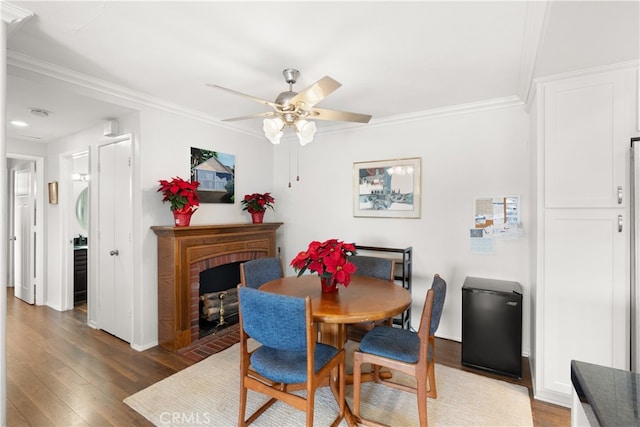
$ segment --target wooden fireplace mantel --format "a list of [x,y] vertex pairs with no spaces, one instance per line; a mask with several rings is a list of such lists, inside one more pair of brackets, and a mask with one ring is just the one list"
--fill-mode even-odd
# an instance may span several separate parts
[[191,291],[190,270],[192,263],[209,258],[236,253],[254,252],[267,257],[276,256],[276,231],[283,223],[263,223],[261,224],[237,224],[203,225],[182,227],[166,226],[152,226],[151,228],[157,236],[158,264],[158,338],[160,346],[168,350],[174,351],[192,344],[190,313],[191,307],[190,295]]

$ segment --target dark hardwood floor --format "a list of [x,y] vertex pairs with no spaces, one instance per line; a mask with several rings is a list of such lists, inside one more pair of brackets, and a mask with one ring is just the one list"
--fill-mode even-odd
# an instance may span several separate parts
[[[14,298],[11,287],[7,291],[7,426],[59,426],[82,425],[109,426],[152,425],[122,402],[124,398],[196,362],[157,347],[138,353],[126,343],[102,331],[91,329],[86,324],[86,314],[81,308],[61,313],[47,307],[34,307]],[[570,413],[568,409],[532,400],[534,426],[570,426]],[[436,346],[436,360],[444,365],[469,371],[460,364],[460,343],[438,339]],[[527,359],[523,359],[523,371],[528,374],[521,380],[483,373],[487,376],[516,383],[527,387],[532,393]]]
[[559,426],[570,426],[571,422],[570,415],[570,409],[556,405],[533,399],[533,389],[531,375],[528,358],[522,358],[522,379],[511,378],[507,376],[500,375],[469,368],[461,364],[461,343],[454,341],[436,338],[436,362],[450,367],[479,374],[488,377],[520,385],[528,388],[530,396],[534,426],[544,427]]

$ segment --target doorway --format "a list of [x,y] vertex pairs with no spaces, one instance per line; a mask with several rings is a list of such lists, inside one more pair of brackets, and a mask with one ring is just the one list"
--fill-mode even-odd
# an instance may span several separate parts
[[68,212],[73,212],[68,217],[69,240],[73,246],[73,252],[71,268],[73,272],[72,279],[72,289],[68,294],[71,300],[68,304],[75,309],[87,314],[88,282],[89,261],[88,254],[91,243],[88,238],[89,230],[89,174],[89,155],[86,151],[73,154],[70,159],[71,173],[71,192],[72,196],[69,200]]
[[44,159],[40,157],[19,156],[7,154],[7,180],[9,184],[8,210],[9,228],[7,285],[14,287],[14,296],[28,303],[40,305],[44,303],[43,269],[44,268],[43,225],[44,187],[43,180]]

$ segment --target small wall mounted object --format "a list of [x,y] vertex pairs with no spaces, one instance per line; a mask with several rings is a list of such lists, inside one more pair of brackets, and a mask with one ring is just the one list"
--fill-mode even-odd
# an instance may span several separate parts
[[49,204],[58,204],[58,183],[57,181],[53,181],[48,183]]
[[104,123],[104,127],[103,134],[106,137],[115,137],[119,135],[119,124],[117,120],[113,119],[110,120]]

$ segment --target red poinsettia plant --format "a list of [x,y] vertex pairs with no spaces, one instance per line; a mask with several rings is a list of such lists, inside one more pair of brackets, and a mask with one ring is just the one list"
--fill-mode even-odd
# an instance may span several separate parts
[[197,181],[187,181],[179,177],[175,177],[170,180],[159,180],[160,187],[157,191],[163,193],[163,202],[169,201],[171,205],[170,210],[181,213],[185,213],[191,211],[195,211],[199,205],[199,196],[197,192],[197,188],[201,184]]
[[272,203],[276,202],[269,192],[263,194],[257,193],[249,194],[245,195],[243,200],[241,200],[243,207],[243,211],[247,211],[250,213],[264,212],[268,208],[274,209]]
[[312,241],[306,251],[302,251],[292,260],[290,264],[298,274],[298,278],[307,270],[317,273],[320,277],[328,280],[327,286],[338,284],[348,287],[352,274],[356,272],[356,267],[353,263],[349,262],[349,257],[356,254],[356,249],[354,244],[345,242],[335,239],[330,239],[323,242]]

